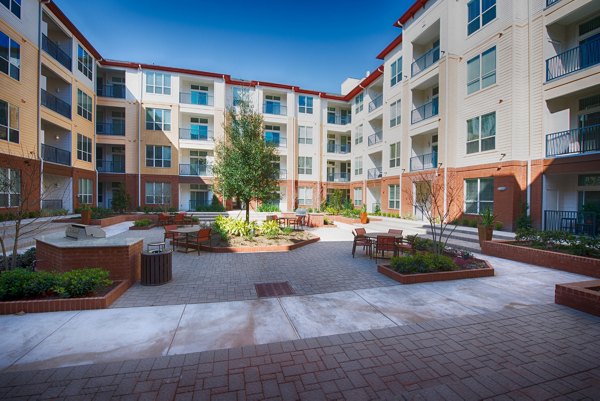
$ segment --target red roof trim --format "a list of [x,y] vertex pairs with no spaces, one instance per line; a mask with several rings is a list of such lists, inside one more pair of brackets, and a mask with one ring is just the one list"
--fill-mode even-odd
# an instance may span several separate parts
[[402,24],[403,25],[411,18],[422,8],[426,5],[427,1],[428,0],[416,0],[414,4],[402,15],[396,23],[394,23],[394,26],[402,28]]
[[55,15],[80,42],[85,46],[88,51],[90,51],[96,60],[100,60],[103,58],[99,53],[84,36],[74,25],[69,19],[58,7],[53,1],[49,1],[46,5],[51,12]]
[[382,60],[394,49],[399,45],[402,43],[403,37],[401,33],[397,38],[396,38],[384,49],[376,56],[376,58]]
[[156,70],[163,71],[194,75],[204,76],[218,78],[223,78],[228,77],[228,75],[215,73],[196,70],[172,67],[154,65],[152,64],[138,63],[121,61],[109,60],[101,60],[100,63],[101,65],[118,67],[138,69],[140,67],[144,69]]
[[383,64],[377,68],[377,70],[372,73],[367,77],[360,82],[354,89],[344,96],[344,100],[349,101],[357,95],[366,88],[383,74],[384,68]]

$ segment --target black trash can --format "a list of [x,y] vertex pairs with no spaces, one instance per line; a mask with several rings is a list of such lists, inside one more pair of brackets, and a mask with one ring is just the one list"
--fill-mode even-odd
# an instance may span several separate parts
[[[172,280],[172,251],[165,249],[164,244],[148,244],[148,250],[142,252],[141,259],[141,284],[148,286],[162,285]],[[158,249],[149,249],[153,247],[158,247]]]

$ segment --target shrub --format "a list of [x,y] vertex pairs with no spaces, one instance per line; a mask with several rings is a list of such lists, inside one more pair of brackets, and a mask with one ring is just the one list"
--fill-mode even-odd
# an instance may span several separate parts
[[268,204],[264,203],[260,205],[259,205],[257,209],[258,212],[280,212],[280,209],[278,205]]
[[278,221],[274,220],[270,220],[268,221],[264,221],[259,228],[259,232],[263,235],[267,237],[274,237],[278,236],[281,232]]
[[250,222],[248,223],[244,220],[239,219],[235,219],[223,216],[217,216],[215,219],[215,223],[213,227],[215,231],[221,235],[221,238],[225,240],[229,235],[234,236],[242,236],[247,237],[258,228],[255,222]]
[[198,206],[196,207],[196,211],[201,212],[224,212],[226,208],[222,205],[217,196],[213,194],[212,200],[210,205]]
[[90,210],[92,210],[92,214],[91,215],[92,219],[100,219],[108,217],[114,215],[114,211],[111,209],[109,209],[101,207],[94,207]]
[[419,253],[421,254],[410,255],[399,257],[393,257],[390,261],[390,265],[392,269],[400,273],[406,274],[417,273],[422,273],[457,270],[458,267],[454,261],[449,257],[442,255],[431,253]]
[[136,227],[145,227],[149,226],[153,224],[152,220],[148,219],[142,219],[134,221],[134,225]]
[[85,296],[100,289],[107,287],[113,283],[109,278],[109,272],[105,270],[97,268],[90,268],[88,269],[78,269],[63,273],[57,283],[53,286],[52,290],[57,293],[60,297],[67,298],[80,297]]
[[503,229],[503,223],[501,222],[496,222],[494,226],[495,230],[498,230],[499,231]]
[[533,226],[532,223],[531,217],[529,216],[527,212],[529,208],[528,204],[526,202],[522,202],[520,209],[520,213],[519,216],[516,221],[516,227],[517,231],[521,230],[532,229]]
[[[32,247],[25,252],[21,254],[17,254],[17,258],[15,267],[28,270],[33,270],[34,265],[36,258],[36,248]],[[3,266],[4,262],[4,257],[0,256],[0,266]],[[9,260],[9,266],[10,264],[13,256],[8,256]]]

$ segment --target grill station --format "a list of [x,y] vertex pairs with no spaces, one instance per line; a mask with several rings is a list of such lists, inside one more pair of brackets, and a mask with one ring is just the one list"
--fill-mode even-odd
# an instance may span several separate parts
[[77,240],[82,240],[96,238],[106,238],[106,232],[101,228],[96,226],[92,226],[80,224],[72,224],[69,226],[67,226],[65,233],[66,238]]

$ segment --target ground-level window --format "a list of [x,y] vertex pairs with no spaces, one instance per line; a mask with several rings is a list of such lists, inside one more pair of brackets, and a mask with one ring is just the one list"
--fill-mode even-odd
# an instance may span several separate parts
[[5,140],[16,143],[19,143],[19,108],[5,101],[0,100],[0,140]]
[[399,209],[400,207],[400,192],[399,185],[389,185],[388,188],[388,207],[391,209]]
[[78,200],[80,204],[92,204],[93,193],[92,184],[92,180],[90,179],[80,178],[78,181]]
[[147,182],[145,185],[145,204],[167,205],[171,203],[171,184],[162,182]]
[[363,193],[362,188],[354,188],[354,205],[357,206],[362,206],[362,199]]
[[465,179],[465,201],[464,212],[467,214],[481,214],[487,209],[493,210],[493,194],[494,182],[493,178],[480,178],[476,179]]
[[0,168],[0,207],[18,207],[20,203],[21,181],[21,172],[18,170],[7,168]]
[[312,206],[313,200],[313,191],[311,187],[298,187],[298,204],[301,205],[305,205]]

